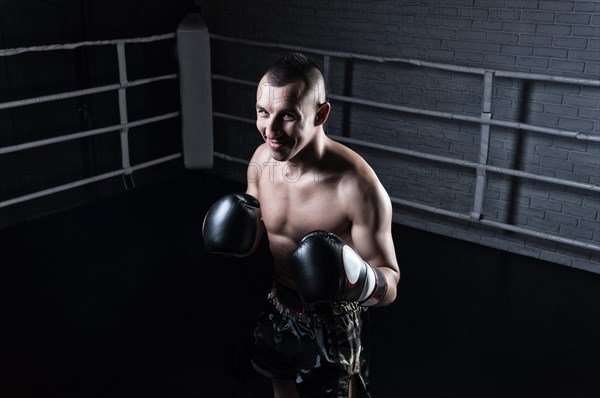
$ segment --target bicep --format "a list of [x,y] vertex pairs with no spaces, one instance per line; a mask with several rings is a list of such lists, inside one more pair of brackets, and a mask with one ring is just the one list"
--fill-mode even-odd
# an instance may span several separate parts
[[[259,150],[257,149],[249,163],[246,173],[247,179],[246,193],[255,197],[260,203],[259,188],[258,184],[260,176],[260,169],[258,169],[258,164],[257,159]],[[258,225],[258,229],[257,233],[259,236],[259,241],[264,234],[265,230],[264,222],[262,220],[262,211],[259,207],[258,213],[260,221]]]
[[384,273],[390,285],[398,284],[399,277],[399,267],[397,262],[392,232],[392,206],[388,195],[381,186],[374,190],[362,201],[353,201],[357,204],[351,209],[352,228],[351,226],[351,235],[354,247],[364,260],[373,266],[379,267]]
[[246,173],[247,184],[246,193],[255,197],[259,200],[259,185],[258,185],[261,174],[259,159],[261,147],[258,147],[254,153],[249,163],[247,168]]
[[246,193],[255,197],[258,199],[259,195],[258,182],[258,174],[255,169],[254,163],[250,162],[247,171],[247,182]]

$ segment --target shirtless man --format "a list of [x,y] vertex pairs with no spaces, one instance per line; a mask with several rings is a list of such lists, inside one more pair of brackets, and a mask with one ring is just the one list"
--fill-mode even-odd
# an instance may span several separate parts
[[247,192],[227,195],[215,203],[208,212],[203,227],[205,246],[209,252],[240,256],[250,255],[259,243],[265,230],[274,262],[273,286],[265,310],[259,315],[255,332],[255,351],[252,362],[257,371],[271,378],[275,398],[316,397],[367,397],[367,365],[363,319],[369,307],[388,305],[394,301],[400,274],[391,233],[392,208],[390,199],[371,167],[356,152],[326,136],[323,126],[332,108],[326,99],[324,79],[317,65],[300,53],[292,53],[280,59],[267,71],[258,84],[256,108],[258,129],[265,142],[256,149],[247,171]]

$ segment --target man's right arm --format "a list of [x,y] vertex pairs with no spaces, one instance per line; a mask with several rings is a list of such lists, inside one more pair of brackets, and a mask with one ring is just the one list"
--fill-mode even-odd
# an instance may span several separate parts
[[248,168],[247,175],[248,185],[245,193],[232,193],[224,196],[212,205],[205,217],[203,225],[204,248],[211,253],[242,257],[252,254],[262,239],[265,230],[260,208],[258,188],[258,178],[260,178],[260,170],[255,167],[260,149],[260,146],[255,152]]
[[263,159],[266,147],[266,144],[261,144],[255,151],[249,163],[247,170],[247,186],[246,193],[255,197],[259,198],[259,182],[262,175],[262,164],[265,163],[261,160]]
[[[261,144],[255,151],[251,159],[247,169],[247,185],[246,194],[250,195],[260,200],[259,186],[259,182],[262,175],[262,165],[264,161],[260,159],[265,156],[266,144]],[[265,226],[262,217],[262,212],[259,215],[259,223],[258,240],[261,240],[265,232]]]

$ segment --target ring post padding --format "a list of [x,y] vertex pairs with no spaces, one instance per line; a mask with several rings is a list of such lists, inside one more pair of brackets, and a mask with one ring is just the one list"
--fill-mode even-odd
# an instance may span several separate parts
[[189,169],[213,168],[213,125],[211,85],[211,74],[210,45],[208,29],[199,13],[188,13],[177,27],[177,44],[180,78],[180,94],[182,121],[182,137],[184,166]]

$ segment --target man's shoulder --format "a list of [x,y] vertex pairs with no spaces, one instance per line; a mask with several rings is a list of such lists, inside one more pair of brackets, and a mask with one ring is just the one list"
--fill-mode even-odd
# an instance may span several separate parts
[[251,162],[262,162],[269,159],[270,155],[267,144],[265,143],[260,144],[255,150],[253,156],[252,154]]
[[356,199],[360,196],[364,201],[368,197],[372,197],[386,193],[377,174],[373,168],[360,154],[349,147],[338,142],[338,153],[342,164],[340,176],[340,187],[344,195]]
[[341,164],[342,164],[343,175],[347,180],[362,184],[372,184],[378,182],[377,176],[369,163],[358,153],[351,148],[336,141],[336,152]]

